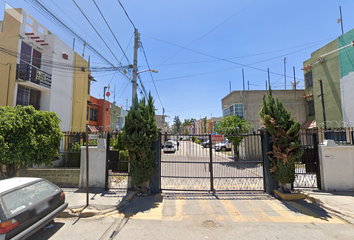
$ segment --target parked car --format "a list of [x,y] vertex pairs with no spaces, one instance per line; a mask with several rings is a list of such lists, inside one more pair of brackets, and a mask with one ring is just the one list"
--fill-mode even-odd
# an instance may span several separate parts
[[45,179],[37,178],[32,178],[16,177],[0,180],[0,239],[25,239],[49,223],[59,214],[65,210],[68,205],[65,201],[65,194],[63,190]]
[[231,150],[232,146],[232,143],[230,142],[229,141],[226,137],[225,140],[221,143],[215,144],[214,148],[215,148],[216,151],[220,151],[220,150],[222,151]]
[[207,148],[209,147],[209,140],[202,142],[201,145],[202,147]]
[[176,146],[174,142],[175,141],[168,141],[166,142],[165,142],[163,150],[165,154],[167,152],[171,152],[175,153],[176,151]]

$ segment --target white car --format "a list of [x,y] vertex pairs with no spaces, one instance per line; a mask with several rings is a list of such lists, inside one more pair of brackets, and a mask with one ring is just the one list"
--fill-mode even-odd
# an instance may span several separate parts
[[226,139],[221,143],[215,144],[215,146],[214,147],[216,151],[220,151],[220,150],[222,151],[231,150],[232,147],[232,143],[228,141],[230,140]]
[[175,141],[168,141],[166,142],[165,143],[163,149],[164,153],[167,152],[171,152],[175,153],[176,151],[176,146],[174,142]]

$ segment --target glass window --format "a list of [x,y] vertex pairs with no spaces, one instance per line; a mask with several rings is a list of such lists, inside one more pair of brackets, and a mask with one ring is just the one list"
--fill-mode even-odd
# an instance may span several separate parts
[[89,96],[90,92],[90,80],[88,80],[88,91],[87,93]]
[[306,87],[312,87],[313,85],[312,71],[305,74]]
[[60,189],[54,185],[51,184],[45,181],[41,181],[21,188],[6,194],[1,197],[3,201],[7,215],[11,215],[29,208],[34,204],[35,204],[49,196],[57,193]]
[[239,116],[240,118],[244,118],[243,111],[243,104],[235,104],[235,115]]
[[307,106],[308,116],[312,116],[316,114],[315,113],[314,100],[309,101],[307,102]]
[[229,116],[230,114],[230,108],[229,107],[223,110],[223,117]]
[[33,24],[33,20],[28,16],[26,16],[26,21],[31,27]]
[[97,121],[98,110],[93,108],[91,108],[90,111],[90,121]]
[[91,108],[87,107],[87,109],[86,120],[89,120],[89,109]]

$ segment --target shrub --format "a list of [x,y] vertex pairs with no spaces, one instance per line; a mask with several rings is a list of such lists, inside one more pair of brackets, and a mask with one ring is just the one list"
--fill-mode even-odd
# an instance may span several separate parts
[[68,158],[67,167],[80,167],[81,153],[81,145],[78,143],[72,143],[71,148],[70,146],[70,151],[68,153]]
[[192,141],[195,142],[196,137],[194,136],[192,136]]

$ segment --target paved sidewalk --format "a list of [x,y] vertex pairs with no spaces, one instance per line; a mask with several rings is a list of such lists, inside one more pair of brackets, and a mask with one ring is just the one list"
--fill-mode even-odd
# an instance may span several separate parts
[[125,189],[113,189],[106,191],[103,189],[98,189],[90,188],[89,195],[89,205],[90,206],[86,207],[87,196],[86,193],[86,189],[70,188],[62,188],[65,193],[65,201],[69,204],[67,208],[63,213],[58,216],[62,218],[77,217],[85,218],[83,217],[90,217],[103,214],[117,210],[124,207],[132,198],[137,192],[129,191]]
[[330,211],[345,220],[354,225],[354,191],[340,191],[328,192],[319,190],[307,189],[301,189],[300,191],[306,195],[306,199],[315,204],[320,206],[325,209]]

